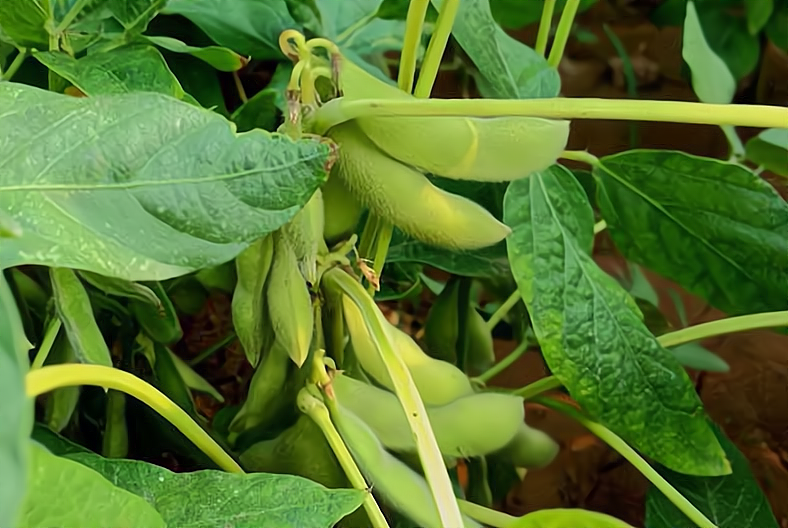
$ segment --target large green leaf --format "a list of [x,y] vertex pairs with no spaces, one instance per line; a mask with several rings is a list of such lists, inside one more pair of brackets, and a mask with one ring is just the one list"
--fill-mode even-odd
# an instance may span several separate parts
[[663,348],[645,326],[634,301],[622,287],[596,265],[590,255],[593,242],[593,213],[582,187],[567,169],[556,164],[549,169],[514,182],[508,188],[504,202],[504,219],[513,231],[506,241],[513,274],[528,310],[544,357],[551,370],[587,412],[624,438],[642,452],[676,471],[698,475],[719,475],[731,471],[722,450],[706,421],[701,403],[688,376],[671,353]]
[[[28,367],[27,350],[29,346],[25,337],[21,319],[13,295],[4,275],[0,272],[0,415],[2,422],[0,429],[0,465],[3,469],[0,478],[0,526],[14,526],[24,494],[28,478],[27,472],[28,466],[28,437],[32,428],[33,416],[33,409],[25,394],[25,377]],[[5,238],[0,244],[6,244]]]
[[103,365],[109,367],[113,366],[111,355],[108,347],[95,319],[93,309],[87,291],[74,271],[70,269],[54,267],[49,270],[57,314],[61,320],[66,331],[68,338],[77,358],[83,363]]
[[74,461],[54,455],[35,442],[31,447],[30,483],[28,487],[21,518],[15,528],[69,528],[95,526],[106,528],[165,528],[166,524],[157,511],[141,497],[115,486],[95,471]]
[[[720,477],[692,477],[661,468],[660,472],[673,486],[680,493],[702,512],[719,528],[777,528],[778,524],[763,493],[750,470],[749,462],[744,456],[716,425],[712,426],[732,466],[732,474]],[[647,494],[645,528],[695,528],[696,524],[688,518],[667,498],[657,489],[652,486]]]
[[714,306],[730,315],[788,309],[788,206],[772,186],[747,169],[738,165],[690,155],[681,152],[636,150],[602,158],[594,173],[600,182],[598,204],[617,248],[628,258],[678,283],[692,293],[701,296]]
[[187,53],[209,64],[218,70],[222,71],[233,72],[239,70],[248,63],[245,58],[226,48],[217,46],[196,47],[188,45],[177,39],[165,36],[146,36],[145,39],[151,43],[175,53]]
[[[495,20],[503,27],[509,29],[518,29],[531,24],[537,23],[540,21],[544,3],[542,0],[524,2],[521,0],[495,0],[490,2],[490,6]],[[579,0],[578,13],[582,13],[592,7],[599,0]],[[557,0],[555,4],[554,13],[554,17],[558,17],[565,7],[567,0]]]
[[170,0],[162,13],[167,14],[176,14],[184,16],[193,22],[217,43],[243,55],[250,56],[256,59],[278,59],[282,57],[278,42],[279,34],[286,29],[301,29],[289,13],[285,0]]
[[168,0],[106,0],[106,5],[116,20],[120,22],[127,31],[135,31],[140,32],[144,30],[148,24],[164,6]]
[[36,58],[54,72],[68,80],[88,96],[97,95],[122,94],[137,91],[157,92],[180,99],[184,98],[184,92],[177,79],[169,69],[164,59],[157,49],[151,46],[130,46],[106,52],[91,53],[78,60],[63,52],[41,52],[34,54]]
[[386,259],[386,263],[398,263],[417,262],[422,264],[429,265],[450,273],[468,277],[492,277],[505,274],[508,270],[505,244],[500,244],[472,252],[456,252],[428,245],[409,238],[398,231],[393,240]]
[[[507,35],[495,21],[491,13],[489,0],[463,0],[460,5],[453,31],[454,37],[476,66],[482,78],[478,84],[483,96],[490,98],[518,99],[556,97],[560,90],[560,79],[557,70],[548,66],[546,60],[532,49]],[[444,0],[431,0],[434,6],[439,9]]]
[[746,144],[745,150],[747,159],[752,162],[761,166],[768,170],[784,177],[788,177],[788,129],[783,128],[781,129],[774,128],[761,131],[757,136],[751,138]]
[[75,268],[130,280],[163,280],[231,260],[252,241],[281,227],[295,215],[326,178],[325,166],[330,147],[315,140],[294,141],[286,137],[257,130],[237,135],[221,116],[163,95],[147,93],[75,98],[13,83],[1,83],[0,88],[0,129],[15,131],[0,147],[0,206],[20,224],[25,234],[0,244],[0,261],[3,267],[30,264]]
[[726,64],[714,51],[709,45],[704,35],[694,2],[691,1],[687,3],[682,45],[682,57],[689,66],[692,72],[692,83],[693,89],[701,102],[717,104],[727,104],[732,101],[736,91],[736,81]]
[[26,47],[39,46],[48,42],[48,34],[44,27],[51,16],[50,9],[50,0],[3,0],[0,12],[0,26],[2,26],[3,32],[17,44]]
[[356,510],[362,503],[365,492],[351,489],[328,489],[312,481],[296,476],[259,473],[245,474],[233,474],[212,470],[205,470],[186,473],[175,473],[160,467],[140,461],[108,459],[92,454],[67,454],[68,458],[98,471],[115,485],[146,499],[161,515],[169,526],[181,528],[273,528],[332,527],[341,519]]

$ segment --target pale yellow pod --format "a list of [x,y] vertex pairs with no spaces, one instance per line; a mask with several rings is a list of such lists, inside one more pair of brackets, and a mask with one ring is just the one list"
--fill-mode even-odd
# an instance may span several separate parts
[[[393,158],[429,173],[452,179],[496,182],[517,180],[553,165],[566,147],[568,141],[570,121],[519,116],[511,116],[484,118],[451,116],[408,117],[398,116],[357,118],[357,123],[374,144]],[[343,93],[348,99],[380,98],[408,100],[414,97],[374,77],[343,56],[340,83]]]
[[[473,386],[467,376],[453,364],[430,357],[420,348],[410,336],[390,323],[387,329],[393,345],[406,365],[425,405],[441,406],[451,402],[463,396],[474,394]],[[359,309],[351,299],[343,295],[343,314],[356,357],[363,370],[376,382],[390,390],[394,390],[394,385],[377,347],[369,332]]]
[[532,428],[523,421],[517,432],[510,442],[498,453],[517,467],[531,469],[543,468],[551,463],[559,453],[559,445],[554,439],[541,430]]
[[[427,406],[427,415],[441,453],[447,457],[464,458],[488,455],[503,448],[513,440],[524,419],[523,398],[511,394],[487,392],[462,397],[443,406]],[[341,404],[361,418],[375,433],[385,447],[394,451],[415,453],[417,449],[404,410],[395,394],[340,374],[333,379],[334,392]]]
[[332,171],[332,177],[339,177],[354,196],[375,214],[393,224],[412,237],[428,244],[455,250],[470,250],[491,246],[503,240],[512,230],[499,221],[482,206],[466,198],[449,193],[435,186],[420,172],[389,157],[368,140],[353,122],[346,122],[330,130],[327,135],[339,144],[339,158]]
[[271,324],[278,342],[287,352],[296,365],[302,366],[308,355],[313,335],[314,319],[310,293],[298,266],[298,262],[292,247],[285,238],[282,232],[274,232],[274,253],[270,273],[269,283],[266,289],[266,297]]
[[315,284],[317,280],[317,258],[319,253],[328,253],[323,237],[325,216],[323,195],[321,189],[317,189],[308,202],[281,230],[283,235],[292,247],[300,270],[305,279],[311,284]]
[[355,231],[363,212],[363,207],[349,191],[339,177],[330,177],[322,187],[325,220],[323,233],[325,241],[328,245],[333,245],[349,238]]

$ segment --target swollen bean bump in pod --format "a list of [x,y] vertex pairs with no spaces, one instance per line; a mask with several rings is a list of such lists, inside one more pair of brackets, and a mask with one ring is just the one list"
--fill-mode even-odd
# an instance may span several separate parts
[[[474,389],[467,376],[453,364],[432,358],[425,353],[409,335],[388,322],[387,331],[391,343],[406,365],[425,405],[444,405],[460,397],[474,393]],[[376,343],[370,334],[360,310],[348,296],[342,296],[343,314],[356,357],[363,370],[373,378],[376,382],[390,390],[394,390],[394,386]]]
[[333,245],[347,239],[354,233],[363,213],[363,207],[347,189],[340,178],[336,177],[330,178],[322,187],[325,217],[323,234],[326,244]]
[[[533,172],[545,169],[554,164],[567,145],[570,121],[518,116],[484,118],[453,116],[410,117],[403,116],[358,117],[357,123],[372,142],[391,157],[426,172],[452,179],[486,181],[510,181],[526,177]],[[374,77],[343,56],[340,74],[340,84],[344,96],[350,99],[379,98],[408,100],[414,97]]]
[[339,145],[338,161],[332,169],[331,177],[339,177],[350,192],[373,213],[393,224],[412,237],[428,244],[455,250],[466,250],[483,248],[496,244],[509,235],[511,229],[499,221],[488,211],[477,203],[460,196],[449,193],[433,185],[424,174],[389,157],[371,142],[352,120],[334,127],[326,134]]
[[519,468],[534,469],[542,468],[550,464],[555,458],[559,451],[559,446],[555,440],[541,430],[532,428],[523,421],[512,439],[498,454]]
[[[436,527],[441,525],[439,513],[426,480],[401,461],[386,451],[372,430],[357,416],[339,405],[332,406],[331,418],[362,473],[386,502],[399,512],[420,526],[427,527]],[[463,528],[483,528],[477,522],[463,515]]]
[[270,273],[270,282],[266,290],[266,297],[270,319],[277,341],[285,348],[293,361],[300,367],[307,358],[313,335],[314,320],[310,293],[299,269],[296,255],[282,232],[274,232],[274,253]]
[[282,229],[282,234],[292,248],[302,274],[310,284],[315,284],[317,280],[317,258],[319,253],[328,253],[323,239],[325,215],[322,189],[317,189],[305,206]]

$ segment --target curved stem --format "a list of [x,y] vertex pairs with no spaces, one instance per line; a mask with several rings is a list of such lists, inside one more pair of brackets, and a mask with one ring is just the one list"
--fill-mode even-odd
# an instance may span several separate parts
[[442,526],[446,528],[463,526],[462,517],[459,510],[453,488],[433,431],[429,422],[424,404],[415,385],[408,368],[392,343],[387,329],[388,323],[373,300],[359,283],[341,269],[335,268],[325,273],[322,283],[336,292],[347,296],[358,308],[362,314],[366,326],[374,342],[394,386],[394,391],[404,410],[416,444],[419,457],[425,477],[435,500]]
[[315,113],[314,132],[322,135],[330,128],[349,120],[361,117],[429,116],[485,117],[524,116],[560,119],[607,119],[715,125],[730,125],[765,128],[785,128],[788,121],[788,108],[764,105],[730,105],[672,101],[628,100],[591,98],[559,98],[506,100],[486,99],[411,99],[403,100],[381,99],[364,99],[350,100],[338,98],[328,102]]
[[602,425],[589,419],[570,405],[545,397],[537,397],[533,400],[539,404],[562,413],[574,419],[620,454],[637,469],[683,513],[700,528],[718,528],[714,524],[643,459],[639,454],[622,439]]
[[657,339],[663,347],[670,347],[719,335],[756,329],[780,327],[788,327],[788,311],[777,311],[733,317],[723,319],[692,326],[660,336]]
[[414,96],[418,98],[428,98],[431,93],[454,23],[460,4],[460,0],[443,0],[434,29],[427,48],[414,92]]
[[62,326],[62,322],[59,317],[54,317],[48,325],[42,342],[30,367],[30,371],[37,370],[43,366],[49,354]]
[[429,0],[411,0],[410,2],[406,20],[406,28],[402,50],[399,63],[398,84],[400,89],[408,93],[412,92],[415,75],[418,48],[423,30],[424,21],[429,4]]
[[552,375],[541,379],[513,392],[514,394],[522,397],[526,400],[535,398],[539,395],[545,392],[559,388],[563,385],[561,382],[556,376]]
[[535,51],[545,57],[545,53],[550,31],[552,27],[552,20],[555,8],[556,0],[544,0],[544,4],[535,45]]
[[55,33],[59,34],[65,31],[88,3],[89,0],[77,0],[68,11],[55,29]]
[[569,36],[571,31],[575,16],[579,6],[580,0],[567,0],[560,19],[548,60],[548,65],[554,68],[557,68],[562,59]]
[[517,519],[516,517],[475,504],[466,500],[458,499],[459,506],[461,511],[471,518],[486,526],[494,528],[506,528],[512,526]]
[[478,382],[486,383],[505,370],[520,358],[528,349],[530,343],[526,340],[521,343],[510,353],[503,359],[483,373],[475,378]]
[[145,403],[173,425],[219,466],[227,472],[243,473],[242,467],[229,455],[182,409],[154,387],[130,373],[117,369],[100,365],[73,364],[44,367],[26,374],[26,391],[28,396],[33,398],[58,388],[73,386],[90,385],[121,391],[134,397]]
[[388,523],[371,493],[365,479],[344,442],[332,422],[326,404],[311,394],[304,387],[297,396],[297,402],[300,410],[311,418],[321,430],[328,443],[351,484],[355,489],[367,491],[364,501],[364,507],[370,519],[373,528],[389,528]]
[[18,53],[5,72],[1,72],[0,79],[2,81],[10,81],[14,75],[18,70],[28,56],[28,52],[26,48],[19,48]]
[[598,166],[600,162],[599,158],[588,152],[584,151],[563,151],[559,158],[582,162],[594,167]]
[[485,325],[488,332],[492,332],[495,327],[521,299],[521,294],[517,288],[507,299],[492,315]]

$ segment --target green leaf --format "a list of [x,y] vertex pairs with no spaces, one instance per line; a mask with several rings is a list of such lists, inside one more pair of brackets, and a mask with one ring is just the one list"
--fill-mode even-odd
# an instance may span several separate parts
[[78,360],[83,363],[103,365],[109,367],[113,366],[111,355],[103,336],[95,319],[93,310],[86,290],[74,271],[66,268],[50,268],[50,275],[55,305],[58,315],[62,322],[69,340]]
[[630,524],[606,514],[590,510],[562,508],[551,508],[535,511],[520,517],[505,528],[626,528],[633,528]]
[[164,310],[162,302],[150,288],[141,284],[116,278],[108,277],[94,273],[83,271],[79,273],[80,277],[94,287],[107,294],[124,298],[133,299],[149,304],[160,311]]
[[55,432],[45,425],[37,422],[35,423],[31,434],[31,438],[45,447],[52,453],[59,456],[74,453],[92,453],[88,449],[74,442]]
[[136,319],[140,326],[155,342],[167,345],[177,342],[184,336],[176,310],[168,294],[159,282],[152,282],[145,285],[156,298],[157,304],[152,304],[148,300],[142,301],[132,298],[129,303],[129,310]]
[[167,0],[106,0],[106,5],[116,20],[121,23],[127,31],[135,31],[139,32],[144,31],[148,24],[167,3]]
[[208,394],[222,404],[224,401],[224,397],[206,380],[196,372],[178,356],[169,349],[167,350],[177,371],[183,380],[184,384],[190,389]]
[[[556,97],[560,90],[560,79],[557,70],[548,66],[546,60],[532,49],[509,36],[497,24],[491,14],[489,0],[463,0],[460,4],[453,31],[453,36],[475,64],[481,75],[478,84],[482,95],[488,98],[519,99]],[[444,0],[432,0],[432,4],[439,9]]]
[[247,60],[241,56],[227,48],[216,46],[198,47],[190,46],[181,41],[174,38],[163,36],[145,36],[144,39],[155,45],[176,53],[184,53],[189,54],[209,64],[218,70],[228,72],[233,72],[239,70],[247,64]]
[[[495,0],[490,2],[492,13],[495,19],[500,25],[506,29],[519,29],[531,24],[537,23],[540,21],[544,3],[543,0],[524,2],[521,0]],[[580,0],[578,8],[578,14],[583,12],[594,6],[598,0]],[[554,11],[554,18],[558,17],[565,7],[567,0],[556,0]]]
[[745,148],[745,153],[748,160],[764,168],[781,176],[788,177],[788,129],[780,129],[775,128],[765,130],[748,141]]
[[[752,474],[748,460],[715,424],[711,426],[732,465],[732,474],[720,477],[692,477],[674,472],[664,468],[658,468],[663,477],[719,528],[778,528],[778,524],[763,493]],[[680,511],[658,490],[652,486],[647,494],[645,528],[696,528],[695,524]]]
[[16,520],[24,495],[28,479],[28,437],[32,428],[33,416],[33,402],[29,401],[25,393],[25,375],[28,369],[27,351],[30,347],[25,336],[21,319],[11,290],[4,275],[0,273],[0,415],[4,424],[0,428],[0,465],[3,469],[0,479],[0,526],[16,526]]
[[331,39],[335,39],[350,28],[374,16],[378,10],[383,0],[356,0],[341,2],[337,2],[333,0],[315,0],[315,4],[319,11],[322,24],[322,36]]
[[45,29],[45,25],[50,18],[50,0],[3,0],[3,4],[0,10],[0,25],[5,33],[19,46],[28,47],[34,47],[48,44],[49,35]]
[[281,227],[296,214],[325,179],[329,146],[309,138],[297,142],[282,135],[255,131],[236,135],[227,121],[219,115],[163,95],[147,93],[75,98],[13,83],[1,83],[0,88],[0,129],[14,130],[14,136],[0,145],[0,208],[11,214],[23,229],[23,237],[5,240],[0,246],[0,261],[6,267],[27,264],[68,267],[131,280],[163,280],[232,260],[247,244]]
[[737,80],[741,80],[755,70],[758,64],[761,47],[759,38],[749,33],[746,20],[742,17],[731,16],[728,11],[720,7],[719,0],[708,1],[698,5],[699,15],[707,41],[713,50],[724,60],[731,72]]
[[679,284],[729,315],[788,309],[788,283],[785,278],[788,267],[788,207],[772,186],[742,166],[674,151],[635,150],[602,158],[594,171],[599,183],[598,203],[614,243],[625,257]]
[[769,20],[774,10],[774,0],[744,0],[748,27],[750,34],[754,35],[760,32]]
[[545,360],[552,371],[586,411],[645,454],[678,471],[699,475],[719,475],[731,471],[721,449],[706,421],[701,403],[688,376],[670,352],[664,349],[644,326],[641,313],[628,293],[597,266],[590,255],[593,243],[593,212],[580,185],[567,169],[556,164],[549,169],[511,183],[505,196],[505,223],[514,230],[507,240],[509,258],[514,276],[527,308]]
[[276,104],[277,92],[269,87],[257,93],[234,111],[231,117],[231,119],[237,126],[239,132],[243,132],[257,128],[265,130],[272,130],[276,128],[277,118],[277,109]]
[[362,503],[365,492],[357,490],[328,489],[314,482],[300,477],[260,473],[246,474],[234,474],[211,470],[205,470],[186,473],[174,473],[163,468],[139,461],[106,459],[92,454],[71,454],[68,458],[96,470],[117,486],[146,499],[161,515],[169,526],[181,528],[273,528],[332,527],[341,519],[356,510]]
[[301,29],[289,13],[285,0],[170,0],[162,13],[182,15],[192,21],[218,44],[246,56],[261,60],[283,58],[278,43],[279,34],[286,29]]
[[434,247],[406,237],[399,233],[389,250],[386,261],[388,263],[403,263],[416,262],[438,268],[446,272],[467,277],[492,277],[506,274],[508,269],[505,244],[500,244],[472,252],[456,252]]
[[189,54],[181,54],[163,50],[162,54],[166,59],[167,65],[176,77],[186,93],[192,96],[200,105],[228,118],[230,114],[226,107],[224,97],[217,70],[205,62]]
[[30,481],[20,522],[12,526],[19,528],[67,528],[97,526],[104,528],[129,528],[134,527],[165,528],[166,524],[160,515],[143,498],[115,486],[95,471],[74,461],[53,455],[40,445],[34,443],[31,447],[31,462]]
[[766,33],[770,41],[781,50],[788,53],[788,24],[785,24],[785,20],[788,19],[788,3],[783,2],[782,5],[778,5],[775,9],[765,28]]
[[123,94],[138,91],[156,92],[180,99],[184,98],[184,92],[177,79],[172,73],[160,53],[153,46],[134,46],[115,49],[108,52],[91,53],[78,60],[62,52],[37,52],[33,56],[54,72],[68,80],[88,96],[100,95]]
[[689,368],[711,372],[729,372],[730,368],[728,364],[721,358],[698,343],[690,342],[670,348],[670,350],[679,362],[682,365]]
[[694,2],[688,1],[686,11],[686,16],[683,33],[682,56],[692,71],[692,85],[695,92],[701,102],[719,104],[727,104],[732,101],[736,91],[736,81],[725,63],[711,48],[705,38],[697,13]]

